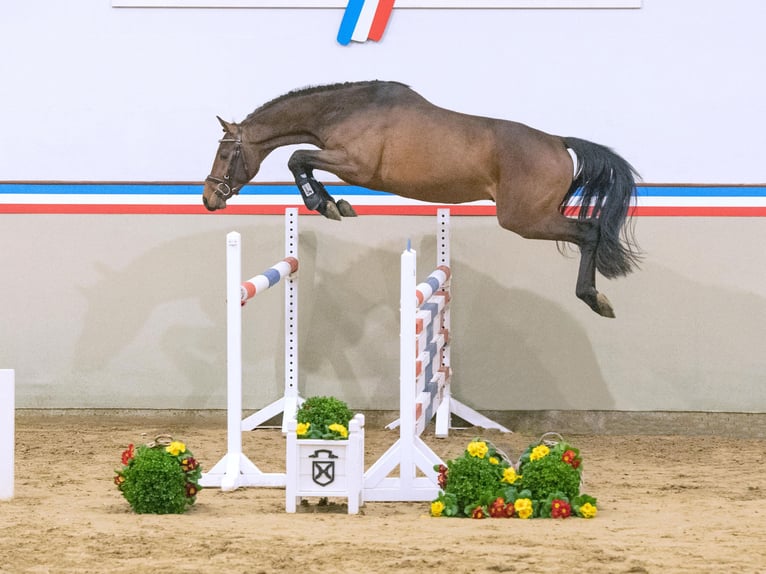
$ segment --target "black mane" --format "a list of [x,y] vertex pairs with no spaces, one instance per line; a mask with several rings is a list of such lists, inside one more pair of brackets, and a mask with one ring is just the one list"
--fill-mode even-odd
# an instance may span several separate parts
[[340,90],[355,86],[393,84],[397,84],[406,87],[410,87],[400,82],[375,80],[363,81],[347,82],[323,85],[309,86],[303,88],[299,88],[277,97],[260,106],[245,118],[246,121],[257,112],[273,105],[277,104],[294,97],[309,95],[326,91],[328,92]]

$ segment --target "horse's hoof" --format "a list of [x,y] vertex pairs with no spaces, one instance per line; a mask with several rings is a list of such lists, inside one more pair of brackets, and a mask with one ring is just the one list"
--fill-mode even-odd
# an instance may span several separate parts
[[338,209],[335,203],[331,202],[327,202],[325,209],[320,213],[327,218],[333,220],[341,221],[342,219],[341,214]]
[[611,318],[615,318],[615,314],[611,304],[606,296],[598,292],[596,300],[596,304],[593,308],[598,314],[604,317]]
[[336,202],[338,210],[343,217],[357,217],[357,214],[354,209],[349,202],[343,199],[341,199]]

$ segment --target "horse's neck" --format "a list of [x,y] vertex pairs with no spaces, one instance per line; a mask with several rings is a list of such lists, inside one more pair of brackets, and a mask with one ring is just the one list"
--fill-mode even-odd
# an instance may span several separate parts
[[307,143],[319,146],[321,142],[316,126],[321,125],[321,111],[319,107],[296,99],[295,101],[288,100],[270,105],[254,112],[240,125],[245,131],[245,140],[251,143],[260,145],[267,154],[279,147],[296,144]]

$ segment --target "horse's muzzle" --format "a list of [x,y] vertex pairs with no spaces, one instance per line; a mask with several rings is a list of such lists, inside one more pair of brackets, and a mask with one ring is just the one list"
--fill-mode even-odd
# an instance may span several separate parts
[[214,193],[208,194],[203,194],[202,200],[203,204],[208,211],[214,211],[226,208],[226,204],[225,200],[218,195]]

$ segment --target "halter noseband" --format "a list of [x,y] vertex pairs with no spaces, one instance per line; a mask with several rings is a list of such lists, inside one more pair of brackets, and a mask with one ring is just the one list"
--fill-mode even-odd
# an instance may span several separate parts
[[215,194],[225,201],[235,194],[241,189],[242,185],[238,186],[231,186],[233,172],[236,168],[240,156],[242,160],[242,165],[246,174],[249,173],[246,162],[245,155],[242,151],[242,142],[241,138],[224,138],[218,141],[222,143],[230,142],[235,144],[235,148],[234,155],[229,163],[227,171],[222,179],[209,174],[205,180],[216,184]]

